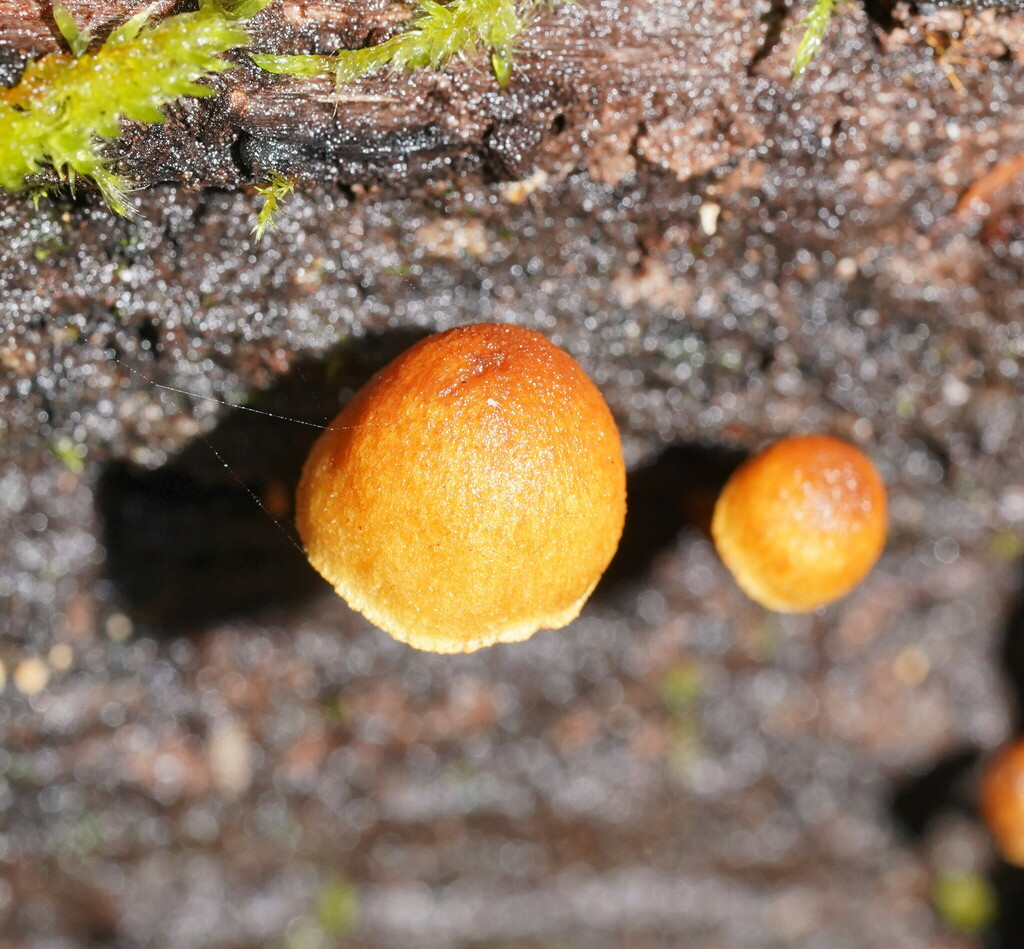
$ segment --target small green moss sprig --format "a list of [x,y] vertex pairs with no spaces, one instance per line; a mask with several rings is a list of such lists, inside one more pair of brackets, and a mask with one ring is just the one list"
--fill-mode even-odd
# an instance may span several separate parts
[[93,182],[117,214],[128,214],[127,181],[111,169],[103,147],[120,136],[122,120],[150,123],[164,122],[163,107],[182,97],[212,96],[214,90],[198,81],[233,67],[221,54],[248,43],[249,38],[242,21],[264,7],[269,0],[245,0],[235,3],[207,0],[198,11],[175,15],[154,23],[148,7],[114,30],[95,52],[88,52],[92,38],[88,31],[81,31],[67,10],[58,3],[53,8],[54,19],[70,51],[51,53],[28,65],[19,84],[0,93],[0,187],[14,191],[46,183],[36,178],[48,167],[73,189],[79,178]]
[[828,26],[838,7],[838,0],[814,0],[812,8],[799,24],[805,28],[793,60],[792,69],[794,80],[799,80],[810,63],[818,53],[823,42]]
[[265,184],[256,186],[255,190],[263,202],[257,215],[257,220],[251,231],[256,241],[260,241],[267,230],[275,230],[277,225],[277,216],[285,199],[293,193],[297,184],[296,180],[271,171]]
[[258,66],[271,73],[303,77],[333,75],[337,84],[341,85],[377,72],[386,67],[406,71],[423,67],[441,69],[454,55],[476,53],[482,49],[490,51],[491,67],[499,85],[505,86],[511,78],[514,42],[523,29],[528,12],[544,0],[456,0],[443,4],[430,0],[417,0],[419,10],[405,31],[375,46],[353,50],[342,50],[332,55],[256,55],[252,57]]

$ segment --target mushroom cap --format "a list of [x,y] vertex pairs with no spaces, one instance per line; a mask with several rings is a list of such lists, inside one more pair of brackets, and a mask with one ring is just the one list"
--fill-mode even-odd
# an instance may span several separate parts
[[813,435],[782,439],[747,461],[733,474],[717,500],[711,530],[719,555],[745,593],[763,606],[781,612],[807,612],[845,596],[866,576],[883,550],[887,526],[886,492],[879,474],[867,456],[853,446],[829,436]]
[[467,652],[493,643],[525,640],[540,628],[560,628],[576,617],[616,550],[625,516],[625,472],[619,435],[610,411],[596,387],[572,358],[536,332],[505,324],[479,324],[450,330],[424,339],[374,375],[316,442],[305,464],[297,492],[296,523],[311,563],[349,604],[395,638],[417,648],[437,652]]
[[1000,852],[1006,861],[1024,867],[1024,740],[1018,740],[1000,752],[987,769],[983,777],[980,790],[980,810]]

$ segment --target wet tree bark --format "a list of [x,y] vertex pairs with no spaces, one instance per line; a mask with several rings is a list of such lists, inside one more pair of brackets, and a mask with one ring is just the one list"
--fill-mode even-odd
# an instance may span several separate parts
[[[789,72],[803,11],[778,0],[708,2],[640,0],[632,4],[562,6],[537,13],[523,37],[511,87],[499,91],[483,56],[455,61],[443,72],[379,76],[335,89],[332,80],[287,80],[262,72],[241,52],[234,55],[238,68],[212,80],[220,94],[209,100],[185,100],[169,108],[165,125],[129,128],[115,150],[118,167],[142,186],[162,181],[228,187],[260,179],[272,170],[309,182],[416,184],[468,175],[493,181],[524,180],[536,171],[561,176],[581,166],[600,182],[617,183],[642,165],[664,170],[684,181],[756,155],[765,142],[793,136],[794,112],[814,108],[815,90],[795,91]],[[959,54],[961,15],[908,36],[917,11],[882,0],[835,17],[821,59],[833,76],[827,91],[836,123],[857,121],[858,74],[889,48],[950,64]],[[379,42],[403,27],[410,8],[386,0],[321,2],[277,1],[252,21],[253,51],[326,53]],[[48,5],[28,0],[0,0],[0,82],[15,83],[26,60],[59,48]],[[68,5],[77,21],[102,34],[141,7],[130,0],[81,1]],[[974,20],[964,33],[990,42],[978,55],[1017,56],[1003,38],[1007,17]],[[158,16],[178,9],[173,2],[163,4]]]
[[[275,171],[310,181],[356,184],[418,182],[465,176],[504,181],[525,179],[538,170],[560,176],[581,165],[600,181],[618,182],[641,162],[664,168],[682,179],[720,167],[762,143],[776,110],[772,87],[788,84],[787,63],[797,31],[784,5],[686,2],[667,5],[648,0],[617,11],[586,4],[539,11],[523,37],[511,86],[499,90],[483,55],[453,61],[445,71],[382,75],[335,89],[332,80],[288,80],[261,72],[243,52],[235,55],[237,68],[213,80],[221,94],[209,100],[185,100],[168,109],[164,126],[130,127],[116,149],[117,167],[143,185],[169,180],[198,185],[232,186]],[[327,52],[379,42],[404,26],[409,7],[385,2],[286,2],[274,4],[252,21],[253,50],[280,52]],[[0,78],[13,84],[26,60],[59,48],[48,7],[25,0],[0,0]],[[139,4],[114,0],[70,4],[75,19],[102,34],[139,8]]]

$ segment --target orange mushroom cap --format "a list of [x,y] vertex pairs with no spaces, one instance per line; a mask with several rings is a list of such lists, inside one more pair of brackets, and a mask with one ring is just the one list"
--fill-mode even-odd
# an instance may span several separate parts
[[719,555],[745,593],[763,606],[781,612],[808,612],[844,596],[863,580],[882,552],[887,528],[886,492],[882,480],[868,457],[851,445],[828,436],[814,435],[788,438],[775,443],[742,465],[731,477],[717,501],[711,530]]
[[306,462],[297,492],[297,525],[311,563],[352,607],[400,641],[434,652],[468,652],[489,644],[524,640],[541,628],[559,628],[576,617],[615,552],[625,519],[625,473],[619,434],[603,397],[574,360],[538,333],[511,325],[481,324],[449,330],[421,341],[373,376],[316,442]]
[[1019,740],[1000,752],[985,772],[980,789],[980,810],[1000,852],[1006,861],[1024,867],[1024,740]]

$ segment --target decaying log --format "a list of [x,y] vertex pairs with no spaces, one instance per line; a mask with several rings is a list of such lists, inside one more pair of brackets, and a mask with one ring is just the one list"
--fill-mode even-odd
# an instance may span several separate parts
[[[685,178],[718,167],[762,142],[776,106],[771,87],[787,82],[788,47],[778,55],[764,45],[777,39],[784,12],[733,2],[714,7],[695,0],[674,5],[640,4],[615,13],[595,6],[565,6],[536,14],[523,38],[511,86],[499,90],[483,56],[455,61],[443,73],[385,74],[336,89],[331,79],[287,80],[260,71],[242,52],[235,56],[239,67],[213,81],[221,94],[207,101],[184,101],[169,108],[165,126],[130,128],[116,150],[118,168],[143,185],[165,180],[225,186],[259,178],[272,170],[309,180],[332,179],[346,184],[432,180],[470,172],[491,180],[521,180],[538,169],[559,175],[582,163],[598,180],[617,182],[641,160]],[[409,10],[403,4],[342,2],[275,3],[252,21],[253,50],[280,52],[327,52],[374,43],[400,30]],[[11,83],[24,60],[59,48],[46,7],[22,0],[1,0],[0,47]],[[140,7],[118,0],[110,3],[76,3],[70,8],[77,21],[103,33]]]

